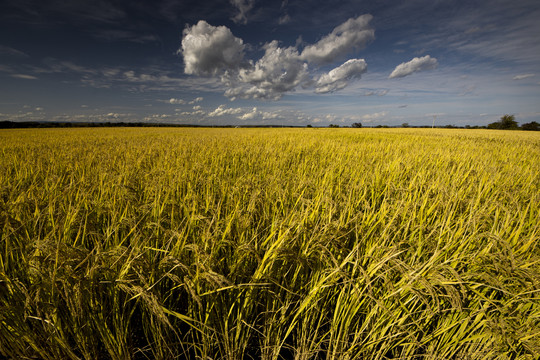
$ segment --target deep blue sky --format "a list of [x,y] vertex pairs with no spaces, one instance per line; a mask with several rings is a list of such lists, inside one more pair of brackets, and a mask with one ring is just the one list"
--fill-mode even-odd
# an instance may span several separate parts
[[256,0],[133,1],[77,0],[4,0],[0,6],[0,120],[105,121],[135,121],[216,124],[236,124],[349,125],[356,121],[368,125],[429,125],[435,120],[438,125],[483,125],[498,120],[503,114],[514,114],[520,123],[540,120],[540,2],[536,0],[495,1],[419,0],[400,1],[380,0],[355,1],[313,0],[266,1]]

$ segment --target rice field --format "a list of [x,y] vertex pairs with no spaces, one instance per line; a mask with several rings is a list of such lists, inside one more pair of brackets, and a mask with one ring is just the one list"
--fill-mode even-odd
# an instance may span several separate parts
[[0,139],[0,357],[16,359],[298,359],[538,359],[540,351],[540,133],[478,130],[416,129],[276,129],[102,128],[72,129],[2,130]]

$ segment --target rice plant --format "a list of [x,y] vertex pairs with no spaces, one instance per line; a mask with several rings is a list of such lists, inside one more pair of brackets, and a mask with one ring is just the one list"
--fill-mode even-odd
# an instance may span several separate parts
[[412,129],[120,129],[3,130],[0,134],[0,355],[8,358],[77,359],[533,359],[540,357],[540,136],[535,133],[495,131]]

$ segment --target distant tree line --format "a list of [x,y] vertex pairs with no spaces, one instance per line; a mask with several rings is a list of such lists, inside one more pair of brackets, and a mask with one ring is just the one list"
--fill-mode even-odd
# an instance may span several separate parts
[[540,124],[534,121],[529,123],[526,123],[520,126],[518,124],[515,120],[515,116],[506,114],[506,115],[502,116],[499,121],[488,124],[487,128],[490,129],[513,130],[519,130],[517,129],[532,131],[540,131]]
[[[500,120],[496,122],[491,123],[486,126],[474,126],[468,125],[461,127],[453,125],[435,126],[438,128],[443,128],[456,129],[460,128],[465,129],[490,129],[515,130],[540,131],[540,124],[534,121],[529,123],[525,123],[520,126],[518,124],[515,120],[515,116],[506,114],[507,115],[502,116]],[[404,123],[399,126],[393,126],[398,127],[406,128],[410,127],[419,128],[430,128],[433,126],[412,126],[408,123]],[[350,127],[357,128],[361,128],[363,124],[359,123],[354,123]],[[386,125],[378,125],[374,128],[388,128],[393,127]],[[332,128],[339,127],[338,125],[330,124],[328,127]]]
[[157,123],[135,122],[53,122],[43,121],[39,122],[33,121],[24,122],[24,121],[19,122],[9,121],[0,121],[0,129],[31,128],[65,128],[76,127],[80,128],[97,127],[203,127],[226,128],[242,127],[249,128],[280,128],[284,127],[291,128],[301,127],[300,126],[284,125],[244,125],[240,126],[234,125],[210,125],[188,124]]
[[160,123],[127,122],[54,122],[42,121],[38,122],[34,121],[30,121],[26,122],[0,121],[0,128],[4,129],[9,128],[55,128],[78,127],[171,127],[169,126],[179,127],[188,126],[192,127],[197,125],[164,124]]
[[[266,125],[244,125],[240,126],[228,125],[209,125],[187,124],[154,123],[138,122],[53,122],[43,121],[39,122],[33,121],[24,122],[4,121],[0,121],[0,129],[19,128],[55,128],[78,127],[216,127],[220,128],[243,127],[255,128],[264,127],[272,128],[277,127],[285,127],[292,128],[300,126]],[[535,121],[529,123],[525,123],[520,126],[515,120],[515,116],[506,114],[499,121],[491,123],[486,126],[473,126],[467,125],[463,127],[459,127],[454,125],[436,126],[439,128],[490,129],[515,130],[540,131],[540,124]],[[433,126],[411,126],[406,122],[397,127],[431,128]],[[352,128],[363,128],[362,123],[356,122],[351,125]],[[372,126],[378,128],[388,128],[393,126],[383,125]],[[330,124],[328,128],[339,128],[340,126],[336,124]],[[311,128],[310,124],[306,127]]]

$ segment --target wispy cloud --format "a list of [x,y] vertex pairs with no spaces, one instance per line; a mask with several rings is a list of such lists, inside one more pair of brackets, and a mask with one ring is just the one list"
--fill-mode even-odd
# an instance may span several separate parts
[[95,38],[112,42],[123,41],[143,44],[148,43],[159,42],[160,40],[156,35],[147,33],[143,34],[133,31],[122,29],[106,29],[94,31],[92,34]]
[[383,89],[379,90],[370,90],[363,93],[362,96],[384,96],[388,94],[390,90],[388,89]]
[[430,57],[430,55],[425,56],[420,58],[416,57],[411,60],[407,62],[402,63],[395,68],[389,77],[390,79],[395,78],[399,78],[407,76],[417,72],[434,69],[438,66],[437,59]]
[[363,49],[370,41],[374,40],[375,30],[370,27],[369,23],[372,19],[372,15],[367,14],[355,18],[351,18],[342,24],[333,29],[331,33],[324,37],[315,44],[306,46],[302,52],[301,58],[309,62],[313,62],[319,64],[328,64],[344,56],[354,49]]
[[517,75],[513,77],[513,80],[521,80],[533,77],[536,75],[534,74],[520,74],[522,75]]
[[372,122],[376,120],[380,120],[385,118],[388,114],[388,112],[384,111],[380,112],[370,114],[366,114],[361,116],[361,119],[367,122]]
[[340,122],[345,123],[362,122],[370,124],[376,122],[383,122],[387,119],[388,115],[388,111],[381,111],[379,112],[371,113],[360,115],[353,115],[345,116],[340,118]]
[[[174,67],[167,68],[157,65],[142,67],[129,67],[125,66],[113,67],[106,66],[102,67],[94,67],[84,66],[77,63],[48,58],[43,61],[39,66],[22,63],[8,66],[0,64],[0,72],[4,72],[15,78],[28,79],[49,79],[54,78],[65,83],[80,84],[87,87],[102,88],[117,88],[126,89],[133,92],[160,91],[178,91],[184,90],[192,93],[202,91],[224,91],[223,86],[217,78],[203,78],[196,79],[176,76],[178,70]],[[196,99],[186,101],[202,101]]]
[[335,91],[347,87],[348,81],[354,78],[360,78],[361,75],[367,71],[367,64],[364,59],[351,59],[340,66],[321,76],[317,81],[315,87],[315,93],[326,93]]
[[415,35],[414,39],[417,45],[431,49],[449,50],[463,56],[467,57],[468,61],[480,60],[484,62],[489,62],[493,60],[506,61],[515,64],[534,66],[538,65],[538,54],[540,54],[540,45],[537,34],[540,33],[540,8],[535,0],[522,0],[517,2],[497,1],[487,6],[468,6],[461,8],[456,8],[456,13],[442,21],[440,17],[425,18],[430,27],[437,30]]
[[287,14],[283,14],[285,15],[280,16],[278,20],[278,24],[282,25],[291,22],[291,17]]
[[230,2],[238,11],[238,13],[231,19],[236,23],[247,24],[248,20],[247,16],[249,11],[253,8],[254,4],[254,0],[230,0]]
[[17,58],[25,58],[29,57],[29,55],[21,51],[11,47],[0,45],[0,56],[5,56]]
[[14,78],[20,79],[31,80],[35,80],[39,79],[35,76],[24,74],[11,74],[10,76]]

